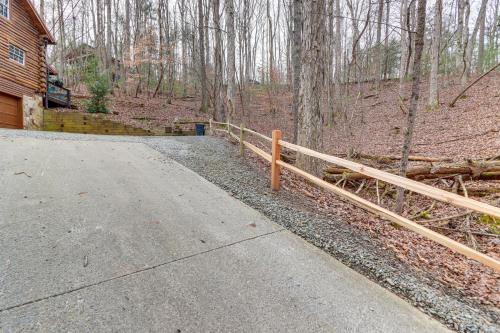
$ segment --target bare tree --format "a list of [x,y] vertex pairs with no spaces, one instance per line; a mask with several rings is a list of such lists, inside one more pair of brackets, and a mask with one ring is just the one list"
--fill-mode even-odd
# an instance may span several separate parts
[[383,14],[384,4],[384,0],[379,0],[378,6],[377,19],[376,42],[376,58],[375,63],[376,61],[375,78],[376,82],[377,90],[380,90],[380,83],[382,76],[382,63],[383,53],[381,41],[382,27]]
[[[407,122],[403,145],[401,162],[399,172],[400,176],[406,176],[406,173],[408,165],[408,160],[411,148],[419,97],[420,93],[421,67],[421,62],[424,44],[426,16],[426,0],[418,0],[417,19],[417,29],[415,37],[415,52],[413,64],[412,90],[411,93],[410,106],[408,112]],[[401,213],[403,208],[404,194],[404,188],[398,188],[396,207],[398,213]]]
[[476,22],[472,33],[467,43],[466,47],[463,62],[464,60],[464,66],[462,74],[462,84],[464,85],[466,84],[471,73],[472,54],[479,29],[481,23],[486,18],[484,18],[486,10],[487,0],[482,0],[480,8]]
[[222,100],[222,82],[223,78],[222,67],[222,43],[220,23],[220,4],[219,0],[212,0],[212,4],[213,24],[215,37],[214,54],[214,63],[215,67],[214,80],[214,87],[213,91],[214,101],[214,111],[213,116],[215,120],[224,120],[225,116],[224,111]]
[[302,34],[302,15],[303,7],[302,0],[293,0],[293,37],[292,52],[293,74],[293,98],[292,105],[293,127],[293,142],[296,143],[298,135],[298,117],[299,99],[301,71],[301,52],[302,42],[301,38]]
[[207,78],[206,72],[205,57],[205,52],[204,45],[205,47],[204,23],[203,0],[198,0],[198,24],[199,46],[199,60],[200,66],[201,90],[201,103],[200,110],[203,112],[207,112],[208,104]]
[[227,48],[227,72],[228,80],[227,97],[228,119],[231,119],[234,113],[235,99],[235,75],[236,71],[235,56],[235,50],[234,11],[234,5],[233,0],[225,0],[226,19],[227,41],[228,39]]
[[399,95],[403,97],[403,86],[407,73],[406,59],[408,58],[408,39],[409,33],[406,28],[408,25],[409,11],[408,0],[401,0],[400,19],[400,24],[401,28],[400,31],[401,36],[400,45],[401,54],[400,58],[399,81],[400,81],[399,86]]
[[441,29],[442,21],[442,0],[436,0],[434,11],[434,23],[432,39],[431,52],[431,67],[429,81],[429,98],[428,105],[431,109],[435,109],[439,108],[438,81],[439,60],[440,52]]

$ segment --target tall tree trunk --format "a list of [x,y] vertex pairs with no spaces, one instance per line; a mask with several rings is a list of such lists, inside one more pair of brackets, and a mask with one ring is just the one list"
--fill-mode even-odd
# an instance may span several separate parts
[[342,111],[341,87],[342,79],[342,73],[341,69],[342,61],[342,35],[341,30],[342,16],[340,4],[340,0],[335,0],[335,13],[336,17],[335,22],[335,71],[334,75],[335,81],[335,93],[334,91],[335,99],[335,105],[334,118],[339,115]]
[[484,49],[485,29],[485,19],[486,15],[483,15],[480,19],[478,46],[478,60],[476,70],[478,73],[482,73],[484,66]]
[[245,77],[244,81],[247,82],[253,78],[252,73],[253,73],[252,60],[252,47],[250,27],[249,0],[243,0],[243,35],[245,46],[245,73],[244,77]]
[[274,71],[274,54],[273,50],[274,46],[273,33],[273,24],[270,11],[270,0],[267,0],[266,12],[267,16],[268,24],[268,43],[269,61],[268,59],[269,81],[271,83],[273,83],[275,74]]
[[[426,15],[426,0],[418,0],[417,19],[417,29],[415,39],[415,51],[413,65],[412,88],[410,104],[408,115],[405,135],[403,145],[401,162],[399,172],[400,176],[406,176],[406,172],[408,167],[408,161],[412,143],[414,129],[420,91],[421,67],[421,61],[424,44]],[[404,189],[398,188],[396,204],[396,209],[398,213],[401,213],[403,209],[404,195]]]
[[476,40],[479,29],[481,24],[485,19],[486,8],[488,0],[482,0],[477,19],[472,33],[466,47],[464,61],[464,69],[462,77],[462,84],[465,85],[469,78],[471,73],[472,59],[472,55]]
[[466,3],[467,0],[457,0],[457,26],[455,39],[456,39],[456,59],[455,63],[457,71],[460,71],[463,66],[463,55],[464,51],[463,48],[464,32],[463,34],[464,26],[464,15]]
[[380,83],[382,76],[382,60],[383,56],[381,39],[382,33],[382,22],[383,18],[384,0],[379,0],[378,7],[377,29],[376,32],[376,58],[375,63],[376,67],[375,76],[377,91],[381,90],[380,89]]
[[207,80],[205,60],[205,48],[204,50],[205,43],[204,30],[205,32],[204,25],[203,0],[198,0],[198,23],[199,45],[199,57],[200,67],[201,89],[201,98],[202,96],[201,102],[200,111],[207,112],[207,101],[208,97],[207,86]]
[[181,24],[181,43],[182,51],[181,55],[182,59],[181,58],[182,64],[182,97],[186,96],[187,92],[187,76],[188,72],[187,63],[187,43],[186,22],[185,13],[187,9],[185,3],[186,0],[181,0],[180,6]]
[[408,24],[408,13],[409,11],[408,0],[402,0],[401,3],[400,16],[401,34],[400,51],[401,55],[400,58],[399,81],[399,96],[403,97],[404,91],[404,83],[406,78],[407,72],[407,66],[406,66],[408,54],[408,40],[409,32],[405,31]]
[[295,144],[297,142],[298,130],[298,119],[299,97],[300,86],[301,68],[301,47],[302,25],[302,17],[303,5],[302,0],[293,0],[293,39],[292,52],[293,74],[293,97],[292,106],[293,128],[293,136],[292,140]]
[[334,70],[333,72],[334,64],[333,66],[334,59],[334,47],[336,47],[337,40],[335,39],[334,30],[334,0],[328,0],[327,6],[328,14],[328,23],[327,44],[326,46],[327,50],[326,55],[327,53],[326,73],[327,72],[326,82],[327,96],[327,101],[328,109],[327,107],[328,118],[327,122],[328,126],[333,126],[334,120],[334,112],[335,108],[334,104],[335,100],[334,95]]
[[106,11],[107,13],[106,22],[106,67],[111,73],[112,59],[112,21],[111,17],[112,9],[112,1],[110,0],[106,0]]
[[103,16],[104,9],[103,6],[103,0],[96,0],[97,25],[96,42],[97,51],[99,56],[99,62],[100,68],[104,68],[106,64],[105,47],[105,36]]
[[131,62],[130,51],[131,41],[130,36],[131,32],[130,23],[131,18],[130,15],[130,0],[125,0],[125,9],[124,32],[124,42],[123,49],[124,47],[122,65],[124,84],[124,89],[127,94],[129,93],[128,84],[128,78],[129,70]]
[[[298,144],[314,150],[320,150],[322,146],[322,134],[321,99],[325,68],[324,61],[325,31],[324,8],[325,0],[303,0],[304,17],[302,45],[302,52],[301,81],[299,99],[299,128],[297,140]],[[320,165],[318,160],[302,154],[297,154],[297,166],[316,175],[320,174]]]
[[215,68],[214,79],[214,113],[213,115],[215,120],[221,121],[225,119],[224,110],[222,100],[222,76],[223,78],[222,69],[222,44],[220,24],[220,15],[219,11],[220,4],[219,0],[212,0],[212,4],[213,24],[215,36],[214,53],[214,64]]
[[385,30],[384,51],[384,61],[383,78],[384,80],[388,79],[389,72],[389,41],[390,9],[390,2],[388,2],[386,6],[385,26]]
[[228,119],[231,119],[234,113],[235,109],[235,75],[236,71],[235,56],[235,38],[234,15],[234,4],[233,0],[225,0],[226,19],[227,41],[227,72],[228,80],[227,97]]
[[[157,95],[162,83],[164,75],[164,40],[163,35],[164,37],[163,26],[163,1],[159,0],[157,9],[158,21],[158,25],[159,47],[159,78],[155,89],[153,95],[154,99]],[[166,21],[167,25],[168,25],[168,20]],[[168,11],[168,7],[166,10]]]
[[442,20],[442,0],[436,0],[434,16],[434,23],[432,39],[431,52],[431,66],[429,82],[429,100],[428,105],[430,109],[439,109],[438,82],[439,59],[440,51],[441,30]]
[[66,36],[65,32],[64,13],[63,0],[57,0],[58,15],[59,31],[59,47],[60,74],[61,78],[64,82],[65,78],[65,52]]

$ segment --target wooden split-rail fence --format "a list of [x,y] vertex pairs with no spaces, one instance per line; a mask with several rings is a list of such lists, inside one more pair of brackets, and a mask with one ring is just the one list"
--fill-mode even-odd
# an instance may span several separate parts
[[[273,130],[271,138],[260,133],[244,127],[243,125],[237,126],[228,122],[218,122],[210,120],[210,131],[223,131],[240,143],[240,153],[244,155],[244,149],[247,148],[259,156],[271,163],[271,189],[277,192],[280,188],[280,169],[284,168],[298,175],[314,184],[334,193],[356,205],[374,214],[415,232],[469,258],[477,261],[500,272],[500,261],[445,236],[369,201],[285,162],[280,159],[281,148],[284,147],[290,150],[335,164],[367,176],[429,197],[456,206],[488,215],[494,218],[500,218],[500,208],[427,185],[420,182],[386,172],[355,162],[319,152],[282,140],[282,134],[280,130]],[[245,134],[250,134],[271,143],[271,154],[268,153],[245,140]],[[239,135],[233,134],[232,129],[238,131]]]

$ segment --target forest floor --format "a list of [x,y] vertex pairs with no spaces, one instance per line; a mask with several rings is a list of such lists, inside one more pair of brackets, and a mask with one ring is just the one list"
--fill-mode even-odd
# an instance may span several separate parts
[[[284,172],[283,188],[303,194],[316,209],[325,213],[335,214],[363,233],[379,240],[403,262],[418,270],[429,274],[449,286],[459,290],[472,299],[497,311],[500,306],[500,274],[476,262],[451,251],[410,231],[398,228],[324,191],[304,182],[288,172]],[[457,78],[443,79],[440,85],[441,110],[431,111],[425,108],[426,98],[428,94],[428,83],[424,80],[416,123],[413,148],[410,154],[428,157],[447,158],[454,162],[469,160],[498,158],[500,150],[500,73],[492,73],[474,86],[452,108],[447,105],[459,92],[461,87]],[[351,88],[350,98],[343,103],[349,106],[338,118],[332,126],[325,125],[323,130],[324,152],[345,157],[350,152],[378,155],[400,155],[406,118],[406,109],[400,105],[398,81],[385,81],[378,94],[372,83],[367,83]],[[403,216],[420,221],[432,229],[500,260],[500,225],[498,221],[477,214],[467,215],[441,221],[433,221],[439,218],[463,214],[465,210],[431,200],[420,195],[412,194],[407,197]],[[115,96],[110,99],[111,119],[143,128],[159,128],[170,125],[176,119],[206,120],[209,116],[199,111],[199,98],[190,96],[173,100],[170,105],[162,98]],[[269,135],[273,129],[281,129],[286,140],[290,140],[292,131],[291,95],[284,87],[252,86],[237,103],[233,122]],[[380,205],[393,209],[395,192],[393,188],[377,189],[375,181],[357,182],[352,181],[340,183],[346,188],[375,203],[381,193]],[[500,188],[500,180],[488,181],[465,181],[465,188],[483,187]],[[500,191],[487,195],[473,198],[500,207]],[[429,184],[445,189],[451,189],[456,179],[431,180]],[[266,163],[254,157],[251,161],[261,169],[269,168]],[[252,141],[259,146],[269,150],[266,142]],[[408,81],[404,90],[408,92],[411,86]],[[391,165],[373,165],[380,168],[387,168]],[[363,159],[362,163],[375,163]],[[415,167],[423,162],[411,163]]]

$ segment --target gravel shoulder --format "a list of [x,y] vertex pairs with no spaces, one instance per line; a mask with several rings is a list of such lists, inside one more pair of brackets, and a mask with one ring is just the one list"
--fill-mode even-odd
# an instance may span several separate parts
[[223,139],[210,137],[175,137],[161,138],[101,136],[40,132],[0,130],[0,137],[25,136],[47,139],[142,142],[194,171],[241,201],[259,211],[273,221],[283,226],[327,252],[347,265],[400,296],[426,313],[436,318],[451,328],[461,332],[500,332],[500,317],[498,309],[490,308],[479,304],[469,297],[440,283],[427,274],[410,268],[383,247],[381,242],[361,232],[335,216],[316,211],[307,205],[305,197],[294,192],[284,191],[277,193],[270,191],[269,177],[249,160],[239,156],[238,148]]

